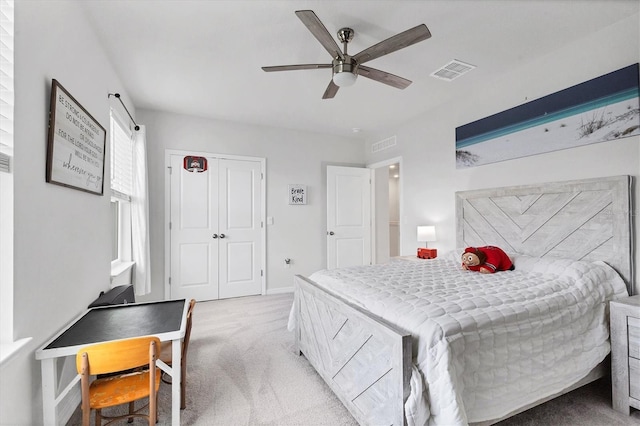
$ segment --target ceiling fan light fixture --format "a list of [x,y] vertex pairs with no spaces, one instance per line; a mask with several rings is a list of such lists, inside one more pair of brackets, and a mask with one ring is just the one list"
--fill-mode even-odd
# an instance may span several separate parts
[[357,75],[346,71],[334,73],[333,78],[333,83],[339,87],[346,87],[354,85],[357,79]]
[[358,66],[354,59],[348,55],[344,54],[344,59],[340,58],[335,58],[332,64],[333,66],[333,75],[332,79],[334,84],[339,87],[346,87],[351,86],[356,83]]

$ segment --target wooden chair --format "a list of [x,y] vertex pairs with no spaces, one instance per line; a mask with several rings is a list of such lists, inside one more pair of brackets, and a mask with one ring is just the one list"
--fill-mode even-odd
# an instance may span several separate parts
[[[81,375],[82,409],[83,426],[90,426],[90,413],[92,409],[96,410],[95,419],[96,425],[102,425],[102,419],[108,420],[107,425],[115,421],[127,418],[132,421],[134,417],[143,417],[148,419],[150,426],[155,426],[157,418],[157,393],[160,384],[161,372],[156,366],[156,362],[160,346],[160,340],[156,337],[141,337],[93,345],[80,349],[76,358],[77,371]],[[102,409],[123,404],[129,403],[129,413],[121,416],[102,416]],[[135,401],[147,397],[150,402],[136,411],[134,405]],[[93,375],[108,375],[107,377],[90,380]],[[148,415],[139,412],[148,406]],[[125,373],[122,371],[136,369],[132,372]],[[110,373],[119,373],[114,375]]]
[[[186,381],[187,359],[187,355],[192,325],[192,314],[196,303],[196,299],[191,299],[189,304],[186,321],[187,319],[185,335],[182,342],[181,354],[181,409],[186,409]],[[168,341],[169,342],[163,342],[161,348],[160,359],[168,365],[172,367],[172,342]],[[162,374],[162,381],[169,384],[172,384],[171,379],[166,378],[166,374]]]

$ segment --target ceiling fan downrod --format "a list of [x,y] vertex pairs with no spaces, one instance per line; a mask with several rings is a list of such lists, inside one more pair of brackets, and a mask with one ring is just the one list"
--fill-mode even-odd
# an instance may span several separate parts
[[337,33],[338,38],[343,44],[343,48],[344,52],[343,52],[346,56],[347,52],[347,46],[349,42],[353,39],[354,35],[354,30],[350,28],[341,28]]

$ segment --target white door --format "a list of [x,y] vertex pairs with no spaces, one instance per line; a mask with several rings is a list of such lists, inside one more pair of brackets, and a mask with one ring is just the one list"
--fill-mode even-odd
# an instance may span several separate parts
[[371,263],[371,173],[370,169],[349,167],[327,166],[327,269],[359,265],[367,265]]
[[219,216],[219,298],[226,298],[260,294],[262,289],[261,266],[262,253],[260,244],[262,231],[261,212],[261,166],[259,162],[222,159],[219,162],[219,184],[220,192],[218,212]]
[[171,298],[194,298],[198,301],[259,294],[262,290],[261,175],[261,163],[257,161],[233,160],[206,156],[207,170],[200,172],[187,170],[183,167],[185,155],[170,155],[170,220],[169,281]]
[[200,300],[218,299],[218,240],[213,238],[218,232],[218,176],[215,158],[207,158],[208,168],[205,172],[189,172],[183,168],[184,155],[171,155],[170,160],[170,261],[170,274],[171,298],[193,298]]

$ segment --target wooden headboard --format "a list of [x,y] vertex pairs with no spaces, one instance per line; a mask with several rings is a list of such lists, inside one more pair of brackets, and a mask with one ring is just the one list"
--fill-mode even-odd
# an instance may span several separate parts
[[568,258],[580,260],[602,260],[614,268],[623,277],[631,294],[635,294],[633,279],[633,223],[631,209],[632,180],[630,176],[613,177],[466,191],[456,193],[457,248],[462,248],[470,246],[495,245],[510,253],[542,257]]

